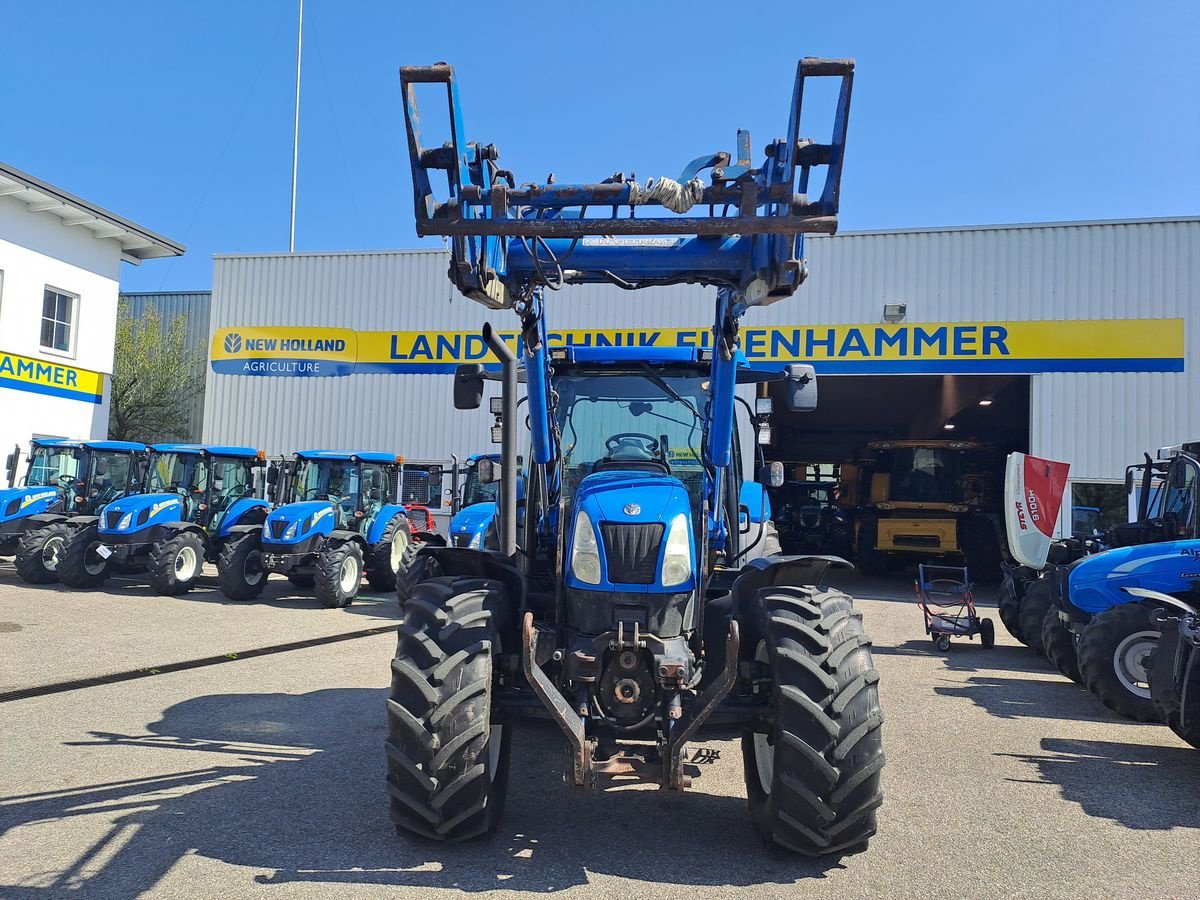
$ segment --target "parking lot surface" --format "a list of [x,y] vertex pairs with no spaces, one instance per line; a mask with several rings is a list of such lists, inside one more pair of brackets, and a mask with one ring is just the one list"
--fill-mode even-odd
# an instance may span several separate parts
[[[991,652],[965,641],[940,654],[923,635],[920,614],[901,585],[893,599],[861,602],[879,668],[886,721],[885,805],[869,852],[839,861],[803,860],[765,848],[749,827],[736,734],[716,734],[702,746],[720,753],[688,793],[671,796],[647,786],[620,784],[588,796],[563,786],[564,743],[552,726],[532,722],[516,730],[508,805],[498,834],[480,843],[444,846],[397,837],[388,822],[383,778],[384,698],[394,637],[379,634],[259,656],[231,652],[386,625],[395,603],[357,603],[346,611],[326,611],[294,598],[226,605],[204,590],[183,598],[157,598],[130,584],[91,594],[29,587],[0,571],[0,651],[6,677],[30,685],[64,671],[98,673],[120,659],[107,646],[141,646],[127,661],[139,666],[232,653],[220,663],[0,702],[0,897],[426,897],[468,893],[658,898],[697,896],[1156,897],[1195,895],[1190,871],[1200,839],[1200,756],[1162,727],[1118,721],[1089,696],[1002,634]],[[13,665],[8,653],[37,622],[37,672],[26,672],[27,647]]]

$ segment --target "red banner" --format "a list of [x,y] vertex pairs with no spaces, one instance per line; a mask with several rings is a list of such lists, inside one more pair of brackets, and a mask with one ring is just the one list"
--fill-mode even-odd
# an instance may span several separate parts
[[1069,472],[1069,464],[1015,453],[1009,456],[1006,472],[1005,490],[1006,506],[1006,526],[1010,552],[1020,563],[1038,569],[1045,567],[1054,527],[1060,512]]

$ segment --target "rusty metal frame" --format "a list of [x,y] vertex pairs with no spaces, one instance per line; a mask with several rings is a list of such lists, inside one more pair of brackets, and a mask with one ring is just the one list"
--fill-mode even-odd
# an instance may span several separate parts
[[540,633],[534,626],[533,612],[526,612],[523,620],[522,635],[523,640],[522,665],[527,681],[550,713],[552,717],[566,735],[571,746],[572,768],[569,781],[573,786],[586,789],[594,789],[596,785],[595,771],[592,756],[593,747],[586,735],[583,719],[575,712],[537,662],[537,652]]
[[740,632],[737,620],[732,619],[726,641],[725,665],[720,675],[706,690],[668,733],[663,762],[662,787],[672,790],[683,790],[690,786],[691,779],[684,770],[683,754],[687,743],[729,693],[736,681],[740,651]]

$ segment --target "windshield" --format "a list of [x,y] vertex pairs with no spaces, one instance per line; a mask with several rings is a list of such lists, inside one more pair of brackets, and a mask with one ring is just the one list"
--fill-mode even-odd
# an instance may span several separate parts
[[1179,537],[1187,537],[1195,533],[1194,520],[1196,514],[1197,470],[1196,464],[1181,457],[1173,461],[1166,480],[1166,486],[1161,503],[1161,515],[1175,517]]
[[462,505],[467,506],[479,503],[493,503],[497,501],[499,482],[485,483],[480,482],[477,460],[468,464],[464,485]]
[[212,497],[214,503],[223,500],[233,500],[254,495],[254,487],[250,464],[244,460],[214,458],[210,460],[212,484]]
[[702,427],[700,416],[707,401],[708,375],[661,374],[647,369],[647,373],[595,374],[572,374],[555,377],[563,453],[564,493],[568,503],[582,479],[596,469],[597,464],[663,461],[687,488],[697,509],[703,496]]
[[351,461],[337,460],[318,460],[302,459],[297,462],[292,479],[292,498],[296,501],[328,499],[340,500],[357,494],[359,477],[357,464]]
[[195,454],[161,453],[152,456],[147,479],[147,493],[174,493],[187,494],[203,492],[207,488],[208,472],[208,462]]
[[879,471],[890,474],[889,500],[907,502],[981,505],[985,502],[983,472],[986,468],[982,453],[965,450],[919,447],[915,448],[897,448],[881,454],[879,460]]
[[52,447],[35,447],[30,460],[30,468],[27,482],[27,486],[66,486],[76,479],[79,471],[79,461],[75,450]]

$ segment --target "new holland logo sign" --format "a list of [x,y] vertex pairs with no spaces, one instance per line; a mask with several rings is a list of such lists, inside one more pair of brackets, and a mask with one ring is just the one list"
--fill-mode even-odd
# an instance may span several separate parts
[[104,381],[103,374],[55,362],[35,359],[0,351],[0,387],[96,404],[103,403]]
[[[742,328],[742,348],[750,363],[812,362],[819,374],[945,374],[1073,372],[1182,372],[1184,368],[1184,327],[1182,319],[1125,319],[1119,320],[751,326]],[[473,362],[497,363],[477,332],[354,332],[343,328],[221,328],[213,335],[211,365],[216,373],[269,376],[332,376],[371,373],[397,374],[452,373],[457,364]],[[669,347],[710,347],[711,330],[699,328],[568,330],[549,333],[550,346]],[[514,331],[499,334],[516,351],[518,334]]]

